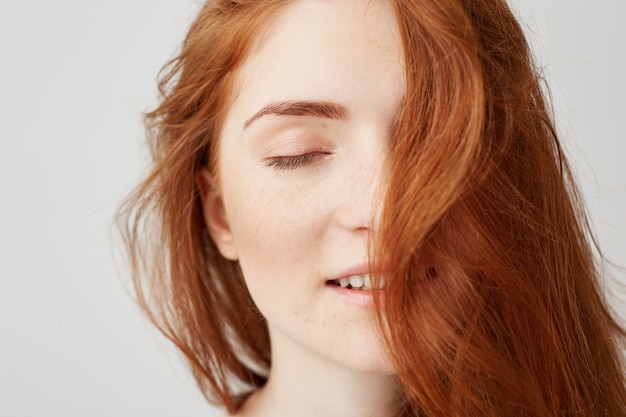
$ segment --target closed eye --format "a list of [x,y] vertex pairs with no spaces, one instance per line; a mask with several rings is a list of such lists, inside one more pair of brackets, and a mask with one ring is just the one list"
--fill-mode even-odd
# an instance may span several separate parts
[[298,155],[282,156],[272,157],[267,159],[265,165],[276,169],[277,170],[292,170],[301,167],[310,165],[331,154],[327,152],[316,151]]

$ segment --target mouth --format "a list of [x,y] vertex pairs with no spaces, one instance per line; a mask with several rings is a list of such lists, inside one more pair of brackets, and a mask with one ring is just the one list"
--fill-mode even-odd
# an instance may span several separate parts
[[363,291],[368,291],[380,289],[384,288],[384,281],[381,276],[377,287],[373,287],[371,278],[369,274],[357,274],[349,276],[327,281],[326,284],[331,286],[335,286],[347,289]]

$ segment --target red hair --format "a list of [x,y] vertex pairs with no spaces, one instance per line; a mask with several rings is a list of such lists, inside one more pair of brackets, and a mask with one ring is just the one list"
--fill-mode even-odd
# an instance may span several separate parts
[[488,0],[423,2],[409,1],[396,2],[407,68],[407,91],[391,152],[390,179],[376,252],[392,268],[386,273],[385,310],[379,319],[401,381],[411,402],[427,416],[626,416],[626,392],[622,365],[616,338],[625,334],[610,315],[598,282],[599,278],[589,241],[590,229],[567,163],[563,155],[541,89],[541,80],[520,27],[504,2]]
[[[407,400],[406,416],[626,416],[626,382],[618,344],[625,334],[611,316],[601,290],[586,217],[543,96],[540,74],[533,62],[521,28],[503,0],[394,0],[405,53],[407,91],[394,131],[380,232],[372,238],[374,260],[393,267],[385,271],[385,303],[378,313],[379,325]],[[222,258],[206,231],[195,175],[204,164],[216,173],[217,133],[235,91],[234,74],[287,0],[220,0],[207,2],[192,26],[177,58],[170,63],[160,85],[163,98],[158,108],[147,115],[153,170],[120,210],[121,227],[130,256],[137,299],[152,321],[184,354],[201,389],[208,399],[234,412],[247,394],[265,383],[270,366],[270,347],[266,323],[246,290],[238,264]]]

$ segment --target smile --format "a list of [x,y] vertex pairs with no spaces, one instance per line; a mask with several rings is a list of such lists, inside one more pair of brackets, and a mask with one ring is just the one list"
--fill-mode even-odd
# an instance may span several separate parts
[[[330,285],[338,286],[343,288],[350,289],[368,291],[374,289],[372,286],[371,278],[369,274],[358,274],[345,277],[339,279],[331,280],[327,282]],[[379,283],[379,287],[375,289],[384,288],[384,281],[381,279]]]

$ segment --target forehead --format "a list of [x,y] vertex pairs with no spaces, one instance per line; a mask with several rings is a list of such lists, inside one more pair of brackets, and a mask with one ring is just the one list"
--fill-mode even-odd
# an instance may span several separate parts
[[[266,32],[258,38],[251,52],[238,72],[235,88],[235,108],[248,112],[257,107],[266,105],[268,100],[306,100],[347,101],[354,100],[354,89],[363,90],[360,99],[366,102],[389,95],[402,96],[404,87],[404,67],[401,42],[394,13],[388,2],[367,0],[298,0],[282,10],[268,25]],[[361,88],[365,84],[375,84],[381,87],[370,86],[366,91]]]

